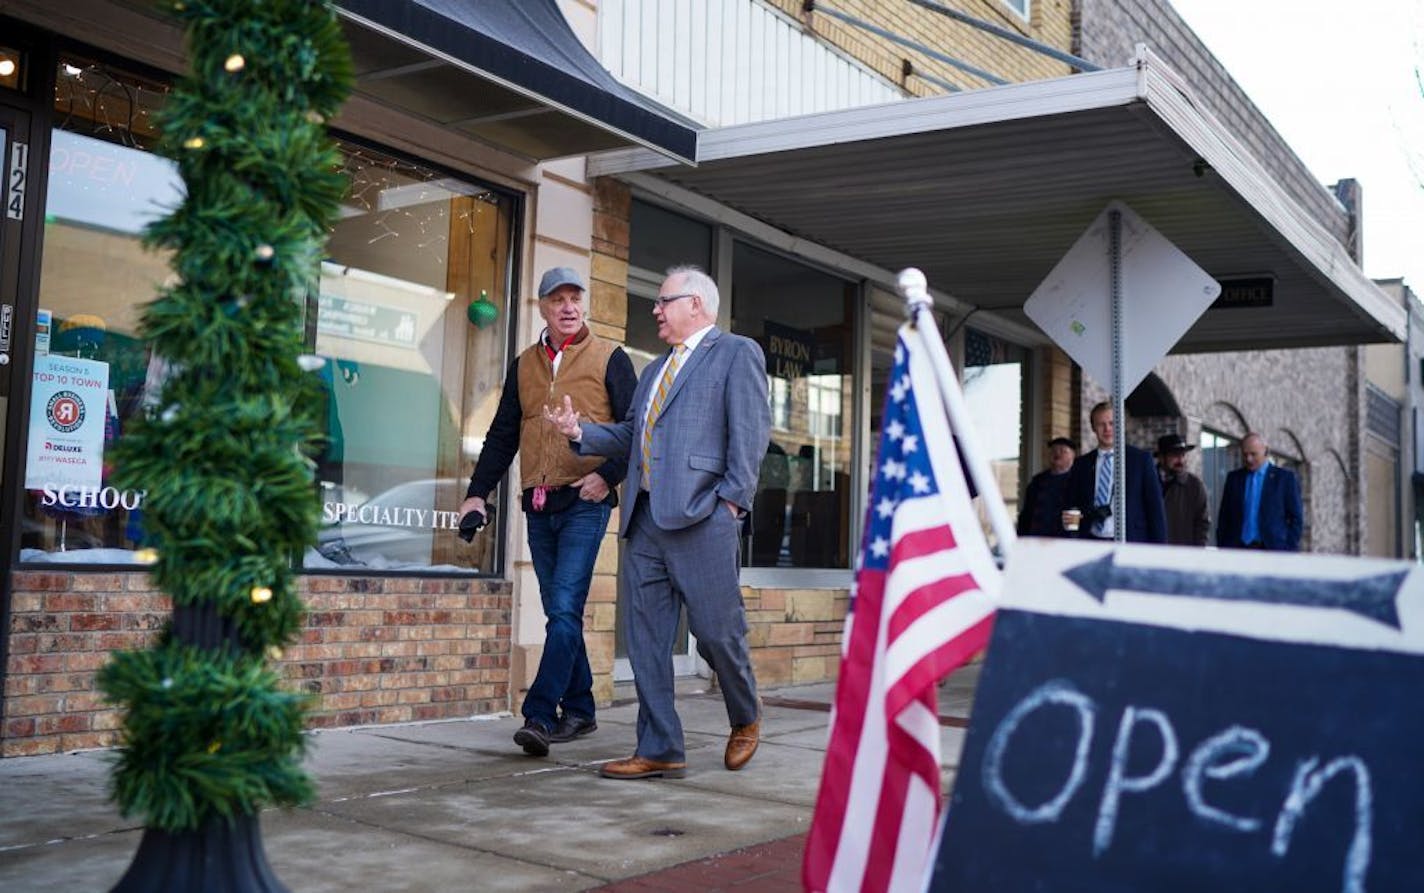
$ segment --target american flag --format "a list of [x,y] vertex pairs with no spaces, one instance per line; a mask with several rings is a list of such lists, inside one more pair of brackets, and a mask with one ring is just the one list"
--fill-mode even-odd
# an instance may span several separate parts
[[935,832],[940,800],[940,738],[936,693],[937,681],[987,645],[1000,578],[971,501],[932,364],[918,335],[907,325],[900,330],[888,389],[855,586],[848,616],[829,745],[803,866],[803,883],[812,892],[921,890]]

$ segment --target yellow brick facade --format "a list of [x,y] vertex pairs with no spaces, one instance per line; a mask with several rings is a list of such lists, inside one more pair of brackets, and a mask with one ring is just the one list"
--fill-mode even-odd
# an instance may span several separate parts
[[[1071,69],[1065,64],[904,0],[836,0],[832,8],[1012,82],[1039,80],[1067,75]],[[941,87],[917,76],[904,77],[904,61],[908,60],[915,71],[925,72],[969,90],[990,84],[948,64],[827,15],[803,12],[802,0],[765,0],[768,4],[797,19],[825,41],[915,96],[928,96],[944,92]],[[1072,0],[1031,0],[1028,22],[1002,0],[942,0],[940,4],[1067,52],[1072,42]]]

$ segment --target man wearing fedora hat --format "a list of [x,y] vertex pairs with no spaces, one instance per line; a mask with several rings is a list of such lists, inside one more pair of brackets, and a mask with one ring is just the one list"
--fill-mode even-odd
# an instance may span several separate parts
[[1155,454],[1162,486],[1167,525],[1167,543],[1174,545],[1203,546],[1207,544],[1210,523],[1207,492],[1203,481],[1185,469],[1185,454],[1195,447],[1178,434],[1170,434],[1159,437]]

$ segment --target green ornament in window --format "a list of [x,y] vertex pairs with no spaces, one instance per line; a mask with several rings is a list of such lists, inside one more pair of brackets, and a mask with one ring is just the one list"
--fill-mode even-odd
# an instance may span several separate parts
[[486,328],[497,320],[500,311],[488,298],[486,290],[481,290],[478,298],[470,303],[467,308],[467,317],[472,324],[481,329]]

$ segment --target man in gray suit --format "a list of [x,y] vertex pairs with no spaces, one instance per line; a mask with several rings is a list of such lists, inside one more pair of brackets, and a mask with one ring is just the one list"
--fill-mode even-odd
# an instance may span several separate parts
[[620,570],[629,593],[628,648],[640,704],[635,755],[603,765],[602,775],[609,778],[684,777],[686,770],[683,730],[675,708],[672,654],[681,606],[686,605],[690,630],[698,641],[698,651],[717,673],[731,728],[723,762],[729,770],[740,769],[754,755],[759,739],[759,703],[746,640],[746,619],[739,586],[740,520],[752,507],[760,461],[769,442],[770,418],[764,354],[755,341],[716,328],[720,292],[711,278],[694,267],[670,269],[653,307],[660,338],[673,348],[643,371],[625,419],[609,424],[582,424],[568,399],[545,414],[581,454],[629,457],[628,488],[621,513],[620,535],[627,539]]

